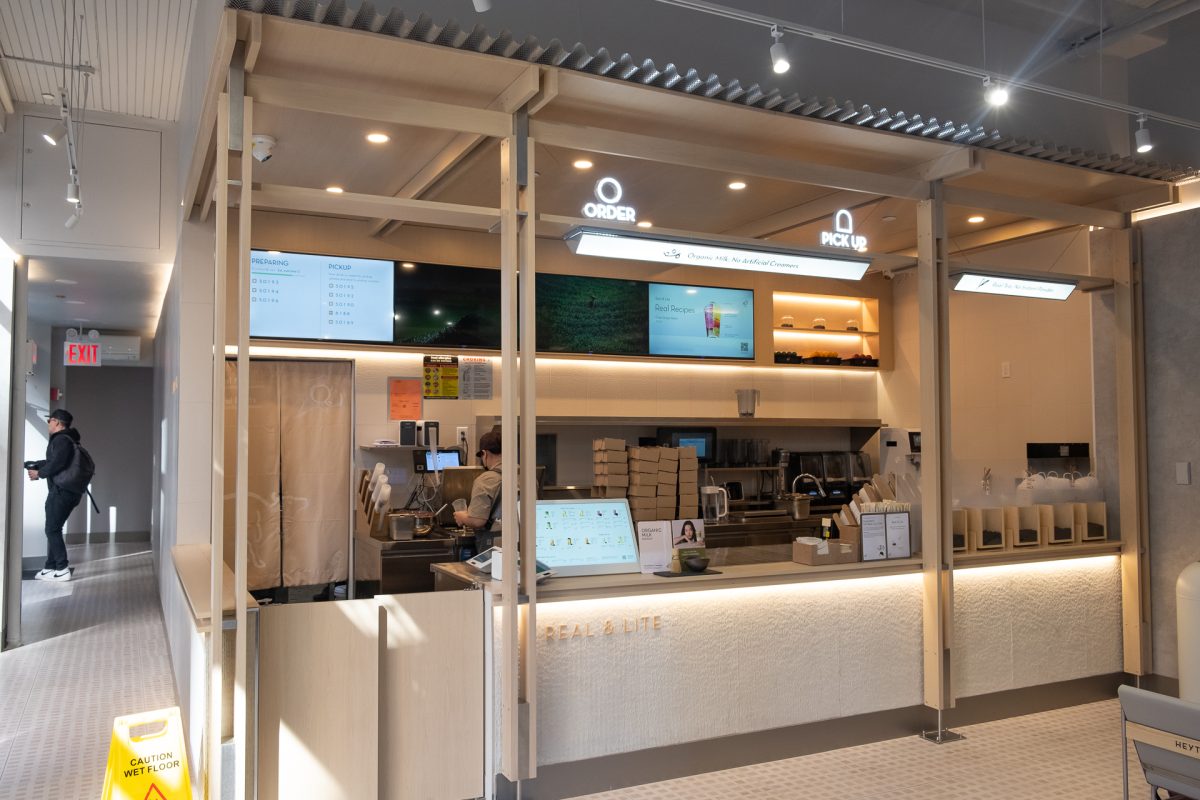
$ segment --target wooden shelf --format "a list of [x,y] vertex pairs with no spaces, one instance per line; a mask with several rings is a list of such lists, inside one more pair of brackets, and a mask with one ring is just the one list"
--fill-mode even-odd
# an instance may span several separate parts
[[873,331],[828,329],[821,329],[806,327],[785,327],[777,326],[772,329],[776,332],[781,332],[815,334],[819,335],[826,334],[846,335],[877,336],[881,334],[877,331]]
[[806,364],[800,364],[780,363],[776,362],[769,365],[774,368],[782,368],[793,369],[797,368],[818,369],[861,370],[872,371],[877,371],[881,368],[878,366],[866,366],[842,364],[832,365]]
[[1035,547],[1025,547],[1012,550],[992,550],[953,554],[953,562],[955,567],[987,566],[1033,562],[1050,561],[1061,559],[1078,558],[1121,553],[1121,545],[1120,541],[1101,541],[1076,544],[1046,545]]

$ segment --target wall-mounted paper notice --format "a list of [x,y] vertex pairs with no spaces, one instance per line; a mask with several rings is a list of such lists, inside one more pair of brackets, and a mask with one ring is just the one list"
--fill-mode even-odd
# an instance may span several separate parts
[[669,570],[673,551],[671,539],[672,529],[671,521],[647,521],[637,523],[638,546],[641,572],[645,574]]
[[885,514],[879,513],[865,513],[860,516],[862,540],[862,561],[882,560],[888,558]]
[[474,399],[491,400],[493,395],[493,386],[492,363],[490,359],[481,357],[461,357],[459,363],[459,399]]
[[408,420],[417,420],[422,418],[422,380],[418,378],[388,378],[388,397],[389,421]]

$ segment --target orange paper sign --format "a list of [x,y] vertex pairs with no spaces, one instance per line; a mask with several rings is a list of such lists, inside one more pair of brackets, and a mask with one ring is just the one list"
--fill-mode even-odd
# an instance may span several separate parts
[[422,406],[422,380],[418,378],[388,378],[388,393],[389,421],[408,420],[416,420],[421,418]]

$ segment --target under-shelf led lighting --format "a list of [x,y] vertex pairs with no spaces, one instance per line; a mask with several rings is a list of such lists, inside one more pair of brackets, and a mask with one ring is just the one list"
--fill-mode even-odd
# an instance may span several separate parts
[[1074,282],[1052,281],[1037,279],[965,272],[961,274],[955,287],[955,291],[1058,300],[1066,300],[1078,285]]
[[869,266],[869,260],[831,257],[788,248],[761,248],[739,247],[715,241],[694,240],[639,231],[628,232],[582,227],[569,230],[564,238],[568,246],[577,255],[769,273],[848,280],[860,280]]

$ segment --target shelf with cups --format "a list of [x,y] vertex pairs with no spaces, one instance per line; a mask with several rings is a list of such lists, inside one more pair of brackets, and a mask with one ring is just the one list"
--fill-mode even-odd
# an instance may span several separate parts
[[800,366],[861,369],[878,369],[881,364],[881,355],[884,351],[879,299],[875,298],[818,295],[783,292],[773,292],[772,340],[773,364],[789,368]]

